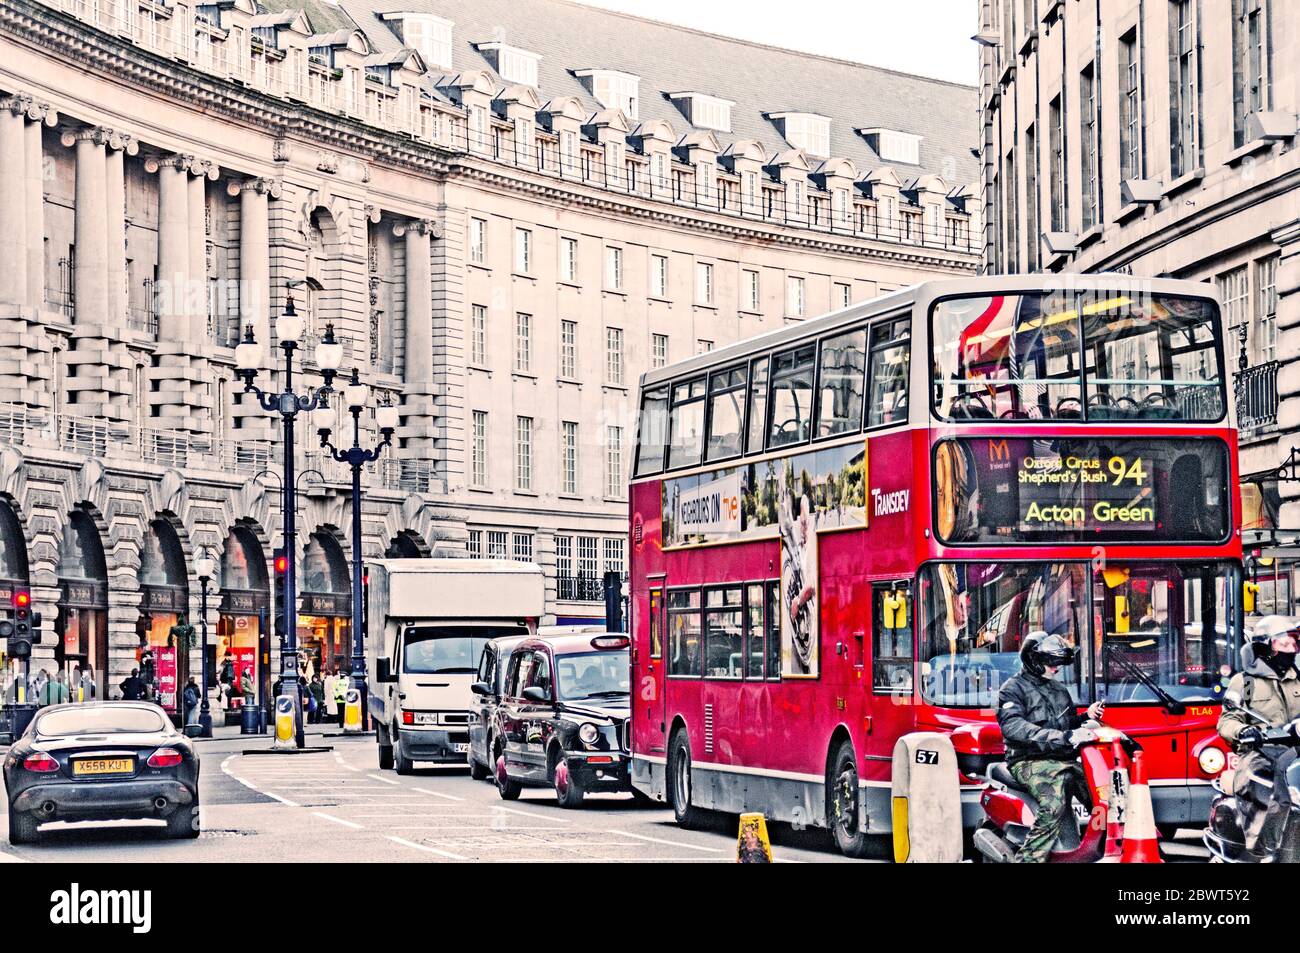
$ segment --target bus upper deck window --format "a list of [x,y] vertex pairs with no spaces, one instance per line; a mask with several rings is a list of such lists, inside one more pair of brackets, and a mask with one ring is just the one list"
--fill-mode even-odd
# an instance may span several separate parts
[[704,437],[704,409],[705,381],[703,377],[678,384],[673,387],[673,401],[670,413],[670,441],[668,467],[673,468],[698,465],[701,459]]
[[876,327],[873,331],[870,365],[870,397],[867,427],[903,422],[907,419],[910,358],[909,322],[903,321]]
[[766,416],[769,359],[764,357],[752,362],[749,396],[747,451],[751,453],[763,451],[763,438]]
[[658,473],[663,469],[668,433],[668,387],[662,387],[644,392],[639,424],[636,472],[639,476]]
[[773,448],[807,442],[810,436],[816,351],[814,345],[809,344],[774,356],[772,368],[772,390],[768,447]]
[[818,377],[818,403],[816,436],[821,437],[857,431],[860,427],[865,386],[867,332],[864,327],[825,339],[821,342],[821,356]]
[[718,460],[736,456],[741,453],[742,428],[746,393],[746,369],[742,366],[714,373],[710,376],[709,420],[708,427],[709,433],[705,451],[706,460]]

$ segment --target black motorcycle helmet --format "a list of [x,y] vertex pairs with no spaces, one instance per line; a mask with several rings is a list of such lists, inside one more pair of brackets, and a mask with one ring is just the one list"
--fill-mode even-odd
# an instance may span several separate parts
[[1021,644],[1020,657],[1024,670],[1038,677],[1042,677],[1047,667],[1059,667],[1071,664],[1076,657],[1076,650],[1061,636],[1041,631],[1036,631],[1029,634]]

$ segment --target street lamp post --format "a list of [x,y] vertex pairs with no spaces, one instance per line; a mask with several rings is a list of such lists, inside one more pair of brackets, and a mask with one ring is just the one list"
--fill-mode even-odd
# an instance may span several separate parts
[[201,676],[202,682],[198,737],[211,738],[213,733],[213,725],[210,707],[210,674],[208,648],[207,598],[209,581],[215,574],[215,559],[205,550],[196,560],[195,567],[200,584],[201,596],[200,628],[201,634]]
[[[350,381],[344,388],[345,400],[353,421],[351,446],[340,449],[331,442],[330,435],[335,423],[333,410],[326,408],[314,411],[312,421],[318,432],[322,449],[327,449],[334,460],[348,465],[351,469],[352,626],[353,650],[351,669],[352,682],[360,700],[361,721],[357,728],[363,730],[367,715],[367,698],[365,654],[363,624],[363,566],[362,562],[361,473],[363,466],[378,459],[384,448],[389,447],[398,422],[398,409],[387,403],[376,408],[376,420],[382,439],[372,450],[360,446],[360,416],[367,403],[368,387],[359,380],[358,370],[354,367]],[[350,729],[344,716],[344,731]]]
[[314,356],[323,378],[323,385],[300,395],[293,390],[293,359],[305,329],[303,319],[296,314],[291,295],[276,325],[279,347],[283,351],[282,390],[275,392],[264,391],[253,382],[262,364],[262,346],[255,341],[252,325],[247,326],[243,340],[236,348],[236,377],[243,381],[245,392],[254,394],[265,411],[279,413],[283,426],[283,544],[287,562],[283,605],[285,638],[281,650],[282,693],[291,697],[294,716],[294,747],[304,747],[303,725],[298,687],[296,579],[296,492],[294,476],[294,420],[299,413],[315,411],[325,405],[342,358],[342,345],[336,341],[332,324],[327,324],[323,338],[316,347]]

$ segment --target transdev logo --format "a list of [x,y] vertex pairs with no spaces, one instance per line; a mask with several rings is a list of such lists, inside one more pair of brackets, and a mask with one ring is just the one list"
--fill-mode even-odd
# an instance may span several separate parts
[[57,925],[130,925],[135,934],[149,933],[151,929],[152,891],[146,890],[83,890],[74,881],[68,890],[56,890],[51,895],[50,923]]
[[874,504],[874,515],[878,517],[902,513],[908,509],[910,494],[909,490],[900,490],[886,493],[877,488],[871,490]]

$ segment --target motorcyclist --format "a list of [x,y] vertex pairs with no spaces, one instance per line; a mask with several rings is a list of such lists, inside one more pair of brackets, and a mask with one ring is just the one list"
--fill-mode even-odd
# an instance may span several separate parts
[[[1245,779],[1254,774],[1271,779],[1275,766],[1272,759],[1257,747],[1264,727],[1279,727],[1300,717],[1300,670],[1296,669],[1298,623],[1281,615],[1268,615],[1258,621],[1242,654],[1243,669],[1231,678],[1226,692],[1236,694],[1244,706],[1267,721],[1268,726],[1260,726],[1243,712],[1225,705],[1218,723],[1218,732],[1223,738],[1237,747],[1240,757],[1234,777]],[[1249,797],[1252,791],[1251,785],[1243,784],[1236,788]]]
[[[1047,861],[1067,811],[1066,787],[1075,771],[1075,748],[1096,738],[1096,733],[1086,726],[1068,689],[1055,679],[1061,668],[1074,662],[1076,650],[1064,637],[1037,630],[1026,636],[1020,648],[1021,671],[1003,683],[999,691],[997,716],[1006,748],[1006,761],[1011,775],[1037,801],[1039,811],[1016,856],[1017,863],[1041,863]],[[1087,717],[1099,720],[1104,710],[1104,701],[1096,701],[1087,709]]]

